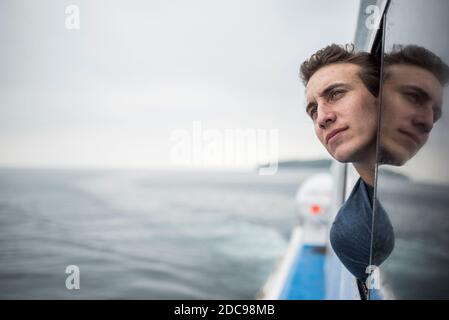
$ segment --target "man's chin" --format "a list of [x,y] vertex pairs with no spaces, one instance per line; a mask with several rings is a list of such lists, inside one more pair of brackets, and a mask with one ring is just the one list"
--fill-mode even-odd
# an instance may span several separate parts
[[379,160],[379,164],[381,165],[403,166],[412,156],[405,152],[395,151],[390,151],[390,149],[389,148],[381,147],[380,151]]
[[351,145],[347,143],[341,143],[339,144],[334,146],[333,150],[331,150],[327,149],[327,150],[332,157],[339,162],[344,163],[348,163],[355,162],[359,161],[362,155],[362,150],[364,149],[355,145]]
[[333,158],[339,162],[343,163],[347,163],[351,162],[352,158],[351,155],[349,155],[341,153],[333,153],[335,154],[330,153],[330,154]]

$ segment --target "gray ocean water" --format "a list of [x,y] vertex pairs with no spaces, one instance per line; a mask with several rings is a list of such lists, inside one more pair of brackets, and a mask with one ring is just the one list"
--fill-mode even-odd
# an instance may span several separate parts
[[[138,171],[86,171],[0,169],[0,299],[253,299],[266,280],[287,245],[291,230],[296,221],[295,193],[303,178],[317,171],[291,170],[271,176],[261,176],[256,173],[165,173]],[[80,290],[67,290],[65,283],[67,276],[65,270],[68,265],[77,265],[80,271]]]
[[[261,176],[256,173],[185,172],[171,173],[137,171],[49,170],[0,169],[0,299],[254,299],[288,244],[290,233],[296,221],[296,206],[294,198],[297,188],[306,177],[320,171],[314,170],[295,170],[281,171],[272,176]],[[449,298],[449,221],[448,216],[449,188],[413,184],[406,182],[381,180],[380,198],[392,221],[395,231],[396,245],[392,255],[381,267],[382,282],[397,299]],[[80,290],[67,290],[65,283],[68,276],[65,271],[70,264],[80,268]]]

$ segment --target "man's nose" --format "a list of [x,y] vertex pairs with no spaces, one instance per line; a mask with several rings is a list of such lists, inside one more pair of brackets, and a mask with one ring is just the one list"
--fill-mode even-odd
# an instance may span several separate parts
[[319,126],[321,129],[325,129],[336,120],[336,116],[335,112],[330,109],[327,106],[323,105],[322,106],[318,106],[317,111],[318,115],[317,116],[317,122]]
[[415,128],[416,128],[422,133],[430,133],[433,127],[433,122],[434,116],[432,111],[427,109],[414,115],[412,122]]

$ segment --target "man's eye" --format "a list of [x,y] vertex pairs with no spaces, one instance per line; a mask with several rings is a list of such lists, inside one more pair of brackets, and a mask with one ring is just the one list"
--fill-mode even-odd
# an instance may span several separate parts
[[422,99],[420,95],[418,93],[414,92],[405,92],[404,94],[409,101],[414,104],[418,104],[422,103]]
[[310,107],[308,111],[309,116],[313,119],[316,115],[317,111],[317,107],[316,105],[311,107]]
[[343,90],[333,90],[335,91],[331,91],[329,95],[329,99],[332,100],[336,100],[340,98],[344,95],[345,91]]

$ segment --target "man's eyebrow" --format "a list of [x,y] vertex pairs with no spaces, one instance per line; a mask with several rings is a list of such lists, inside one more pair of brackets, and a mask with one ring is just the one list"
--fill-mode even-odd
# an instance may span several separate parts
[[426,99],[427,100],[431,100],[431,95],[424,89],[419,86],[415,85],[402,85],[401,88],[403,90],[413,90],[417,92],[421,97]]
[[347,87],[349,86],[345,83],[341,82],[337,82],[329,85],[325,88],[322,91],[319,95],[321,97],[327,96],[329,93],[329,92],[338,87]]
[[[333,83],[324,88],[319,94],[320,97],[322,97],[326,96],[334,89],[338,87],[347,87],[349,86],[345,83],[341,82],[335,82],[337,83]],[[313,100],[306,105],[306,112],[308,112],[308,111],[315,103]]]

